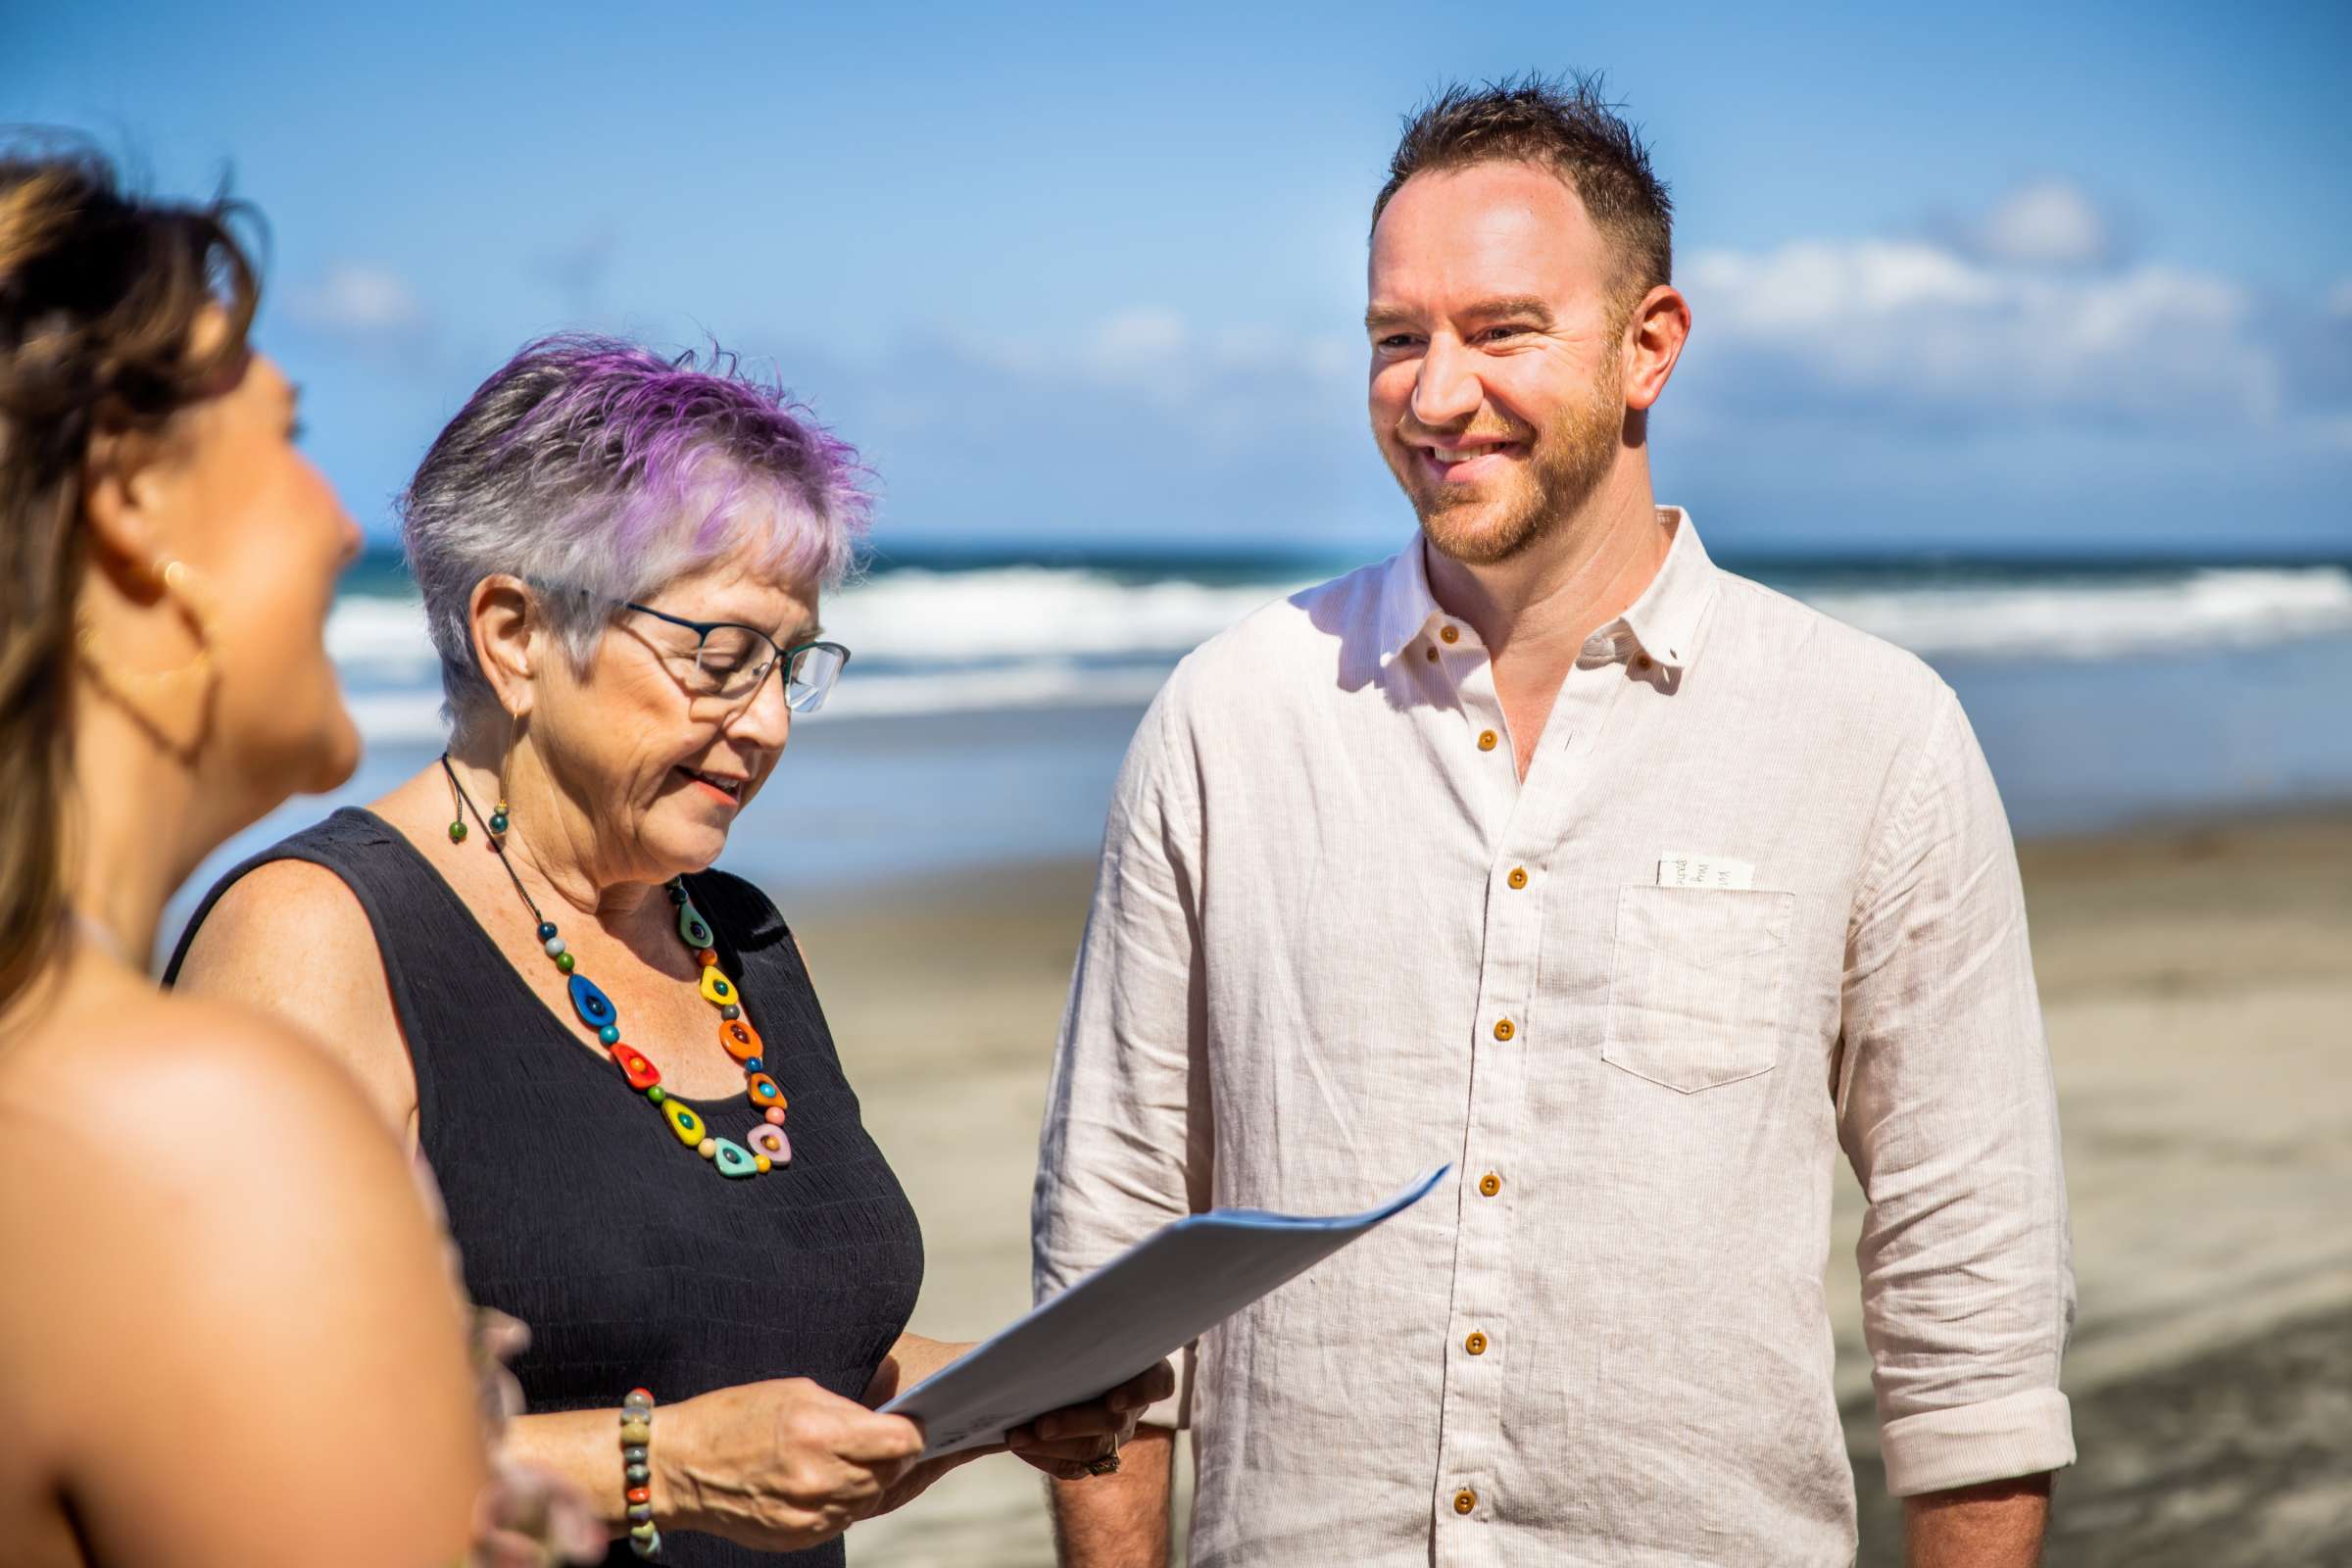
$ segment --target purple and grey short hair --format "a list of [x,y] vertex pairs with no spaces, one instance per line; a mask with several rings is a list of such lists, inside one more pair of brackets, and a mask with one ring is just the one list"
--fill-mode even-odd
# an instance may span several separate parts
[[399,504],[404,547],[440,659],[449,716],[460,733],[498,708],[472,648],[469,604],[476,584],[498,572],[579,592],[542,594],[541,603],[572,658],[583,667],[611,614],[606,601],[644,599],[674,578],[730,553],[748,549],[763,566],[830,589],[851,573],[869,514],[868,475],[853,448],[831,436],[780,388],[750,376],[723,351],[668,359],[624,340],[565,334],[529,343],[485,381],[430,447]]

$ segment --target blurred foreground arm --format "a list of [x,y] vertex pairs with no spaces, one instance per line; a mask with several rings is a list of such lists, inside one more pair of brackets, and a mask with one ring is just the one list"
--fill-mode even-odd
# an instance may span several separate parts
[[2032,1563],[2047,1507],[2046,1473],[2075,1460],[2069,1404],[2057,1384],[2075,1305],[2054,1086],[2035,990],[2016,857],[1993,782],[1955,698],[1938,688],[1938,706],[1904,776],[1892,779],[1849,937],[1837,1109],[1841,1143],[1869,1200],[1858,1253],[1889,1492],[1914,1500],[1905,1510],[1923,1562]]
[[[1049,1093],[1033,1210],[1034,1284],[1041,1301],[1060,1292],[1159,1227],[1208,1205],[1212,1150],[1206,1063],[1205,984],[1199,931],[1197,781],[1179,735],[1181,668],[1140,725],[1113,796],[1100,874],[1063,1023]],[[1054,1484],[1054,1507],[1063,1562],[1081,1568],[1158,1568],[1167,1561],[1173,1428],[1181,1423],[1182,1392],[1149,1411],[1117,1473]]]

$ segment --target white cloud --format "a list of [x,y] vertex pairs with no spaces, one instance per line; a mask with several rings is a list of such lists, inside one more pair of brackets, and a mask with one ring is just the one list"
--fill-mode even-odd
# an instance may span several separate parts
[[2007,195],[1986,217],[1977,236],[1978,247],[1990,260],[2030,266],[2080,266],[2100,264],[2110,259],[2118,247],[2108,220],[2081,187],[2063,179],[2045,179],[2026,184]]
[[2268,418],[2280,407],[2283,370],[2248,323],[2253,302],[2240,286],[2210,274],[2152,264],[2097,275],[1988,264],[1923,241],[1798,242],[1768,252],[1714,251],[1695,257],[1685,275],[1696,318],[1695,349],[1702,359],[1727,350],[1742,379],[1761,378],[1776,396],[1809,387],[1843,401],[1944,416],[2066,414],[2139,423]]
[[301,324],[316,330],[352,336],[381,337],[411,334],[425,326],[427,311],[404,277],[380,266],[341,261],[331,266],[318,282],[293,294],[290,310]]

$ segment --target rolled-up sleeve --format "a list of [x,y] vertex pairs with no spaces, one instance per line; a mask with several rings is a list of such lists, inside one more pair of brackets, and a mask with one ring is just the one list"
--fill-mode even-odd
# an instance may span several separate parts
[[[1061,1026],[1048,1095],[1032,1211],[1033,1284],[1039,1300],[1065,1289],[1163,1224],[1207,1206],[1212,1124],[1206,1101],[1204,993],[1199,935],[1197,772],[1180,738],[1179,698],[1172,680],[1140,724],[1113,793],[1098,881]],[[1179,1393],[1144,1416],[1157,1425],[1180,1426],[1189,1400],[1189,1358],[1179,1358]]]
[[1991,775],[1956,699],[1938,682],[1936,712],[1921,746],[1890,786],[1850,934],[1844,982],[1838,1109],[1840,1141],[1868,1199],[1858,1255],[1888,1488],[1901,1496],[2056,1469],[2075,1460],[2069,1404],[2059,1388],[2060,1360],[2074,1322],[2075,1298],[2054,1085],[2033,971],[2015,850]]

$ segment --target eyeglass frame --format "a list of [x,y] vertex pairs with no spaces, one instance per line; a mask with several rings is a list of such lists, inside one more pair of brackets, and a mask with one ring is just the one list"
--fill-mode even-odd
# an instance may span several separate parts
[[[739,709],[755,701],[770,675],[780,668],[788,670],[794,658],[808,651],[826,650],[838,655],[843,669],[854,656],[848,646],[828,640],[813,640],[785,647],[760,628],[736,621],[701,621],[667,612],[639,603],[612,599],[606,601],[613,607],[648,614],[655,618],[698,633],[697,663],[710,634],[721,628],[747,631],[767,644],[775,652],[767,667],[746,693],[730,702],[730,706]],[[815,711],[793,705],[787,691],[786,706],[796,712]],[[823,695],[830,696],[830,686]]]
[[[810,650],[823,649],[838,653],[843,669],[851,661],[854,653],[846,645],[821,638],[784,648],[767,632],[744,622],[693,620],[635,602],[607,597],[604,601],[609,607],[636,612],[698,633],[696,657],[699,667],[702,649],[711,631],[723,628],[740,629],[754,634],[777,652],[759,680],[744,696],[730,701],[730,707],[738,711],[756,699],[770,673],[779,666],[788,667],[792,657]],[[589,591],[532,577],[523,579],[541,592],[567,593],[593,598]],[[793,707],[787,694],[787,706],[793,712],[815,711]]]

